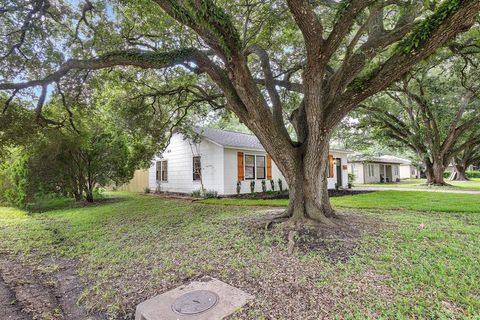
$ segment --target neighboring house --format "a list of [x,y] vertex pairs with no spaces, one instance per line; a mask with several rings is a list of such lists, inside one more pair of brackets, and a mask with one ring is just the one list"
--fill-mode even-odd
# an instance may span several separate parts
[[[276,191],[279,187],[278,180],[282,180],[283,189],[289,188],[286,181],[274,162],[254,135],[211,128],[196,129],[202,138],[199,143],[194,143],[179,133],[175,133],[172,137],[170,143],[164,152],[153,159],[148,176],[148,188],[152,191],[182,193],[189,194],[202,188],[208,191],[215,191],[220,195],[236,194],[237,180],[241,185],[240,193],[250,193],[250,182],[255,180],[255,192],[262,191],[262,180],[266,180],[267,190],[271,190],[270,180],[274,181]],[[341,187],[346,187],[348,182],[347,157],[349,152],[344,150],[331,150],[329,159],[329,170],[328,187],[334,189],[337,182]]]
[[380,183],[398,182],[402,177],[401,171],[404,170],[404,178],[411,178],[412,174],[416,176],[416,169],[413,173],[411,163],[409,160],[404,159],[393,156],[383,155],[385,156],[370,156],[357,154],[348,158],[349,168],[349,172],[354,174],[355,178],[353,183],[357,184]]

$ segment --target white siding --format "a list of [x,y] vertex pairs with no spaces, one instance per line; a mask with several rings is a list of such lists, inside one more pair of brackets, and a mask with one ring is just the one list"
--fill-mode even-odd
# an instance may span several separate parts
[[[192,158],[197,155],[197,150],[201,156],[202,178],[205,190],[214,190],[221,194],[236,194],[237,172],[237,152],[243,152],[244,154],[261,155],[266,156],[265,151],[253,151],[242,149],[225,148],[215,143],[208,140],[203,140],[197,148],[193,146],[193,149],[188,141],[184,139],[181,134],[175,134],[172,138],[169,145],[163,154],[152,159],[152,164],[148,172],[149,186],[150,190],[155,191],[162,191],[184,193],[191,193],[192,191],[199,190],[201,186],[200,181],[193,181],[193,162]],[[347,153],[331,151],[331,153],[335,159],[341,157],[342,173],[342,181],[343,187],[347,187],[348,181],[348,171],[345,167],[347,164]],[[168,181],[156,181],[156,163],[161,160],[168,160]],[[282,185],[284,190],[288,188],[287,182],[274,162],[272,160],[272,179],[275,183],[275,190],[279,190],[278,180],[282,179]],[[250,193],[250,180],[243,180],[241,188],[241,193]],[[328,188],[335,189],[336,177],[337,173],[335,168],[333,178],[328,178]],[[262,192],[261,178],[255,181],[255,192]],[[271,186],[270,181],[266,181],[267,190],[271,190]]]
[[364,175],[366,174],[364,171],[364,164],[362,163],[350,163],[349,166],[349,172],[353,173],[354,175],[354,179],[353,183],[356,184],[364,184]]
[[[201,188],[201,182],[193,180],[193,156],[200,155],[201,157],[202,179],[205,190],[214,190],[221,194],[223,193],[223,180],[219,178],[223,172],[223,147],[208,141],[204,140],[196,147],[192,144],[192,147],[187,140],[184,140],[182,134],[175,134],[172,138],[170,144],[162,155],[152,160],[152,165],[149,170],[149,186],[152,191],[163,191],[185,193],[190,193]],[[156,162],[160,160],[168,160],[168,181],[156,181]]]
[[[397,182],[400,178],[400,165],[391,163],[365,163],[357,162],[349,164],[350,168],[350,172],[353,172],[356,176],[353,184],[360,184],[381,183],[381,174],[385,174],[381,171],[381,167],[383,170],[383,166],[391,166],[391,182]],[[369,166],[373,166],[373,176],[371,170],[369,172]]]
[[[339,152],[333,151],[329,152],[335,159],[339,158],[341,159],[342,173],[342,186],[340,186],[345,188],[348,187],[348,170],[347,159],[348,153]],[[330,189],[334,189],[337,182],[337,174],[336,165],[334,168],[334,175],[332,178],[328,178],[327,181],[329,190]]]
[[415,166],[410,165],[406,164],[402,164],[401,166],[400,164],[400,177],[401,179],[416,178],[417,176],[417,170]]
[[[237,153],[242,152],[248,155],[261,155],[266,157],[266,153],[262,151],[255,151],[225,148],[224,151],[224,174],[223,178],[224,182],[224,188],[225,194],[236,194],[236,187],[238,179],[238,174]],[[282,186],[284,190],[288,187],[285,179],[274,162],[272,160],[272,179],[275,183],[275,190],[279,190],[278,181],[279,177],[283,181]],[[241,181],[241,193],[250,193],[250,182],[255,181],[255,192],[262,192],[261,179],[255,179],[257,180],[247,180]],[[270,181],[266,180],[266,184],[267,190],[270,191],[271,189]]]
[[[243,152],[244,154],[261,155],[266,155],[266,152],[224,148],[224,155],[225,163],[224,170],[225,168],[224,178],[225,194],[235,194],[237,181],[238,179],[237,152]],[[347,166],[347,153],[331,152],[334,158],[340,158],[342,167],[342,186],[346,188],[348,185],[348,170],[343,166]],[[288,188],[287,182],[276,165],[274,161],[272,161],[272,179],[275,183],[275,190],[279,190],[278,181],[279,177],[282,181],[282,185],[283,189]],[[247,180],[241,181],[241,193],[250,193],[250,183],[252,180]],[[334,177],[327,179],[329,189],[334,189],[337,181],[337,176],[336,167],[334,167]],[[255,192],[262,192],[261,179],[257,179],[255,182]],[[270,182],[267,180],[267,190],[271,190]]]

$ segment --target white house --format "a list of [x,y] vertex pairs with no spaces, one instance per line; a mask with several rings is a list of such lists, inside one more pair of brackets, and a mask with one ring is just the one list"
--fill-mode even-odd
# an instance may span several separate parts
[[[349,168],[349,172],[355,176],[354,183],[357,184],[380,183],[398,182],[403,178],[410,178],[412,173],[411,168],[411,162],[408,160],[389,155],[377,156],[369,156],[356,154],[348,158]],[[410,171],[404,172],[405,176],[402,178],[402,167],[407,169]],[[407,176],[405,175],[409,172],[411,173]]]
[[[165,151],[153,159],[151,166],[148,171],[148,188],[152,191],[162,191],[188,194],[201,189],[203,184],[204,190],[216,191],[220,195],[236,194],[237,180],[241,185],[241,193],[250,193],[250,182],[255,180],[255,192],[262,191],[262,180],[266,180],[267,190],[271,190],[270,179],[275,182],[275,190],[279,190],[278,179],[282,180],[283,189],[288,188],[286,181],[275,164],[254,135],[211,128],[196,129],[202,137],[200,143],[195,143],[179,133],[175,133]],[[347,157],[349,152],[344,150],[331,150],[329,170],[328,187],[335,188],[336,184],[342,187],[346,187],[348,182]]]
[[405,160],[409,162],[400,164],[400,179],[409,179],[420,178],[420,173],[418,167],[414,166],[411,162],[411,161],[404,159]]

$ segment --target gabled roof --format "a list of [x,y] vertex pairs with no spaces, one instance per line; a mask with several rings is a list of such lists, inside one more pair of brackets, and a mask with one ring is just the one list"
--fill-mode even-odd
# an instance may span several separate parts
[[234,148],[245,149],[264,150],[264,149],[257,137],[255,135],[218,129],[212,128],[196,128],[193,130],[205,138],[212,141],[225,147]]
[[[226,148],[245,149],[264,151],[264,149],[262,145],[256,136],[252,134],[230,131],[220,129],[212,128],[205,128],[197,127],[192,129],[197,133],[205,138]],[[338,149],[332,149],[331,151],[342,153],[351,153],[351,151]]]
[[383,163],[404,164],[411,164],[411,161],[407,159],[400,158],[395,156],[387,155],[377,156],[373,156],[361,154],[356,154],[348,157],[348,162],[370,162]]

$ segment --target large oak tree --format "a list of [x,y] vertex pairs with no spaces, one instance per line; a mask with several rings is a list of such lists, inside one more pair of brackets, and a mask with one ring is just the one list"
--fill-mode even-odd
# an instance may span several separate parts
[[477,147],[480,142],[480,95],[478,64],[479,53],[475,52],[465,55],[453,55],[445,51],[446,56],[441,55],[409,74],[399,83],[371,99],[367,102],[361,122],[363,127],[370,127],[375,136],[383,140],[389,140],[390,144],[408,148],[422,160],[426,169],[427,183],[433,185],[445,185],[444,173],[448,165],[453,162],[458,170],[458,180],[464,176],[465,168],[476,160],[476,153]]
[[[2,34],[6,35],[0,54],[2,58],[0,88],[13,96],[23,94],[31,88],[38,88],[37,116],[44,124],[49,122],[41,114],[50,84],[61,83],[63,78],[84,75],[86,70],[92,71],[116,67],[134,67],[156,73],[169,81],[179,72],[189,71],[197,76],[198,82],[181,85],[192,94],[218,101],[237,116],[259,139],[286,178],[290,188],[290,201],[286,215],[295,219],[307,218],[328,223],[335,214],[328,199],[326,174],[330,135],[346,114],[367,98],[387,87],[449,40],[472,26],[480,9],[480,0],[419,1],[415,0],[300,0],[270,1],[174,0],[108,1],[104,4],[88,0],[77,10],[60,1],[30,0],[20,4],[16,1],[8,1],[0,13]],[[201,88],[213,84],[222,97]],[[288,133],[288,127],[294,127],[294,139]]]

